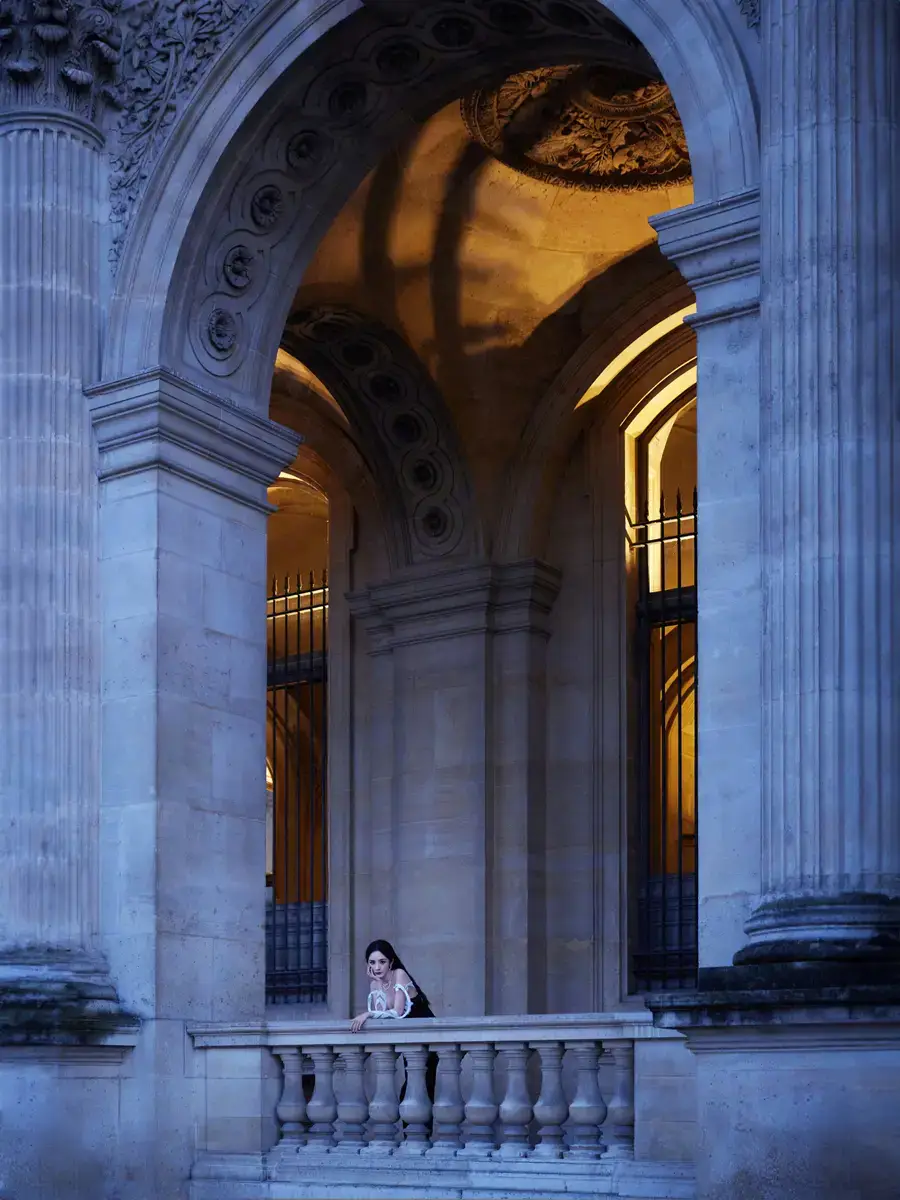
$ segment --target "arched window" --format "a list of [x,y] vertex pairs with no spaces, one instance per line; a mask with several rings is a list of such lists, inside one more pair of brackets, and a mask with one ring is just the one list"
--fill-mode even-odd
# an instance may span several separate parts
[[630,428],[631,498],[637,513],[629,511],[629,554],[634,582],[634,684],[636,857],[636,909],[632,940],[632,973],[636,990],[662,990],[694,986],[697,968],[697,587],[697,448],[696,399],[681,397]]

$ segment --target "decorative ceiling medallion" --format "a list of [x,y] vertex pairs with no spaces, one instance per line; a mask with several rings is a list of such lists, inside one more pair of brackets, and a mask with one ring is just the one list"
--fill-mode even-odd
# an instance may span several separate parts
[[531,177],[562,186],[590,190],[640,190],[663,187],[691,180],[691,170],[685,134],[667,84],[636,70],[612,65],[567,66],[534,69],[512,75],[495,89],[476,92],[462,101],[462,115],[471,136],[501,162]]

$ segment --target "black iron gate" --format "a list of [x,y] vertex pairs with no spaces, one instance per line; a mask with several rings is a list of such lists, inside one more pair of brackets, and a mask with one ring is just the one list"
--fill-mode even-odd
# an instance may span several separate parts
[[267,696],[267,829],[266,998],[270,1004],[291,1004],[325,1000],[327,993],[327,852],[328,821],[327,778],[327,685],[328,587],[325,572],[317,584],[313,575],[273,582],[267,605],[268,687]]
[[643,521],[632,529],[638,588],[636,620],[637,752],[636,770],[638,835],[637,937],[633,949],[633,974],[637,990],[666,990],[695,986],[697,969],[697,771],[697,498],[695,489],[691,509],[685,509],[679,492],[673,513],[667,514],[663,497],[656,517],[646,508]]

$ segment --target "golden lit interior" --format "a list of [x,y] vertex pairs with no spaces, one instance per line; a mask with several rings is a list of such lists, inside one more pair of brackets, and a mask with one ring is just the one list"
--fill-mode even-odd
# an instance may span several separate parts
[[[267,639],[269,678],[266,760],[267,790],[267,874],[277,904],[326,899],[325,857],[315,852],[314,843],[323,844],[327,819],[324,740],[326,711],[325,682],[310,670],[323,646],[327,617],[325,578],[328,549],[329,504],[325,493],[296,466],[282,473],[269,491],[269,500],[276,508],[269,521],[268,552],[269,597],[267,607]],[[273,687],[273,663],[278,670],[298,672],[303,664],[306,678],[289,686]]]

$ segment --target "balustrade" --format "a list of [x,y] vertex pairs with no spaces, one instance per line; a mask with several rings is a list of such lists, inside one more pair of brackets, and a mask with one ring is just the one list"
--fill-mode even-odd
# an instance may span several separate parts
[[[370,1023],[362,1037],[331,1025],[271,1023],[260,1036],[283,1064],[282,1094],[276,1109],[280,1133],[278,1152],[344,1151],[359,1154],[407,1154],[424,1158],[440,1157],[590,1161],[634,1158],[634,1039],[658,1034],[647,1022],[570,1017],[523,1017],[457,1021],[407,1020],[382,1026]],[[603,1056],[613,1065],[613,1094],[604,1099],[599,1079]],[[310,1100],[304,1100],[303,1063],[310,1064],[316,1080]],[[539,1088],[529,1088],[529,1064],[535,1056],[540,1069]],[[429,1054],[438,1055],[433,1097],[429,1092]]]

